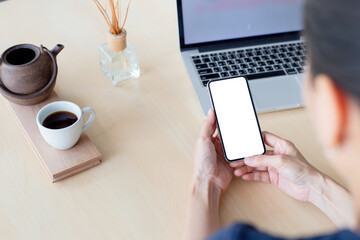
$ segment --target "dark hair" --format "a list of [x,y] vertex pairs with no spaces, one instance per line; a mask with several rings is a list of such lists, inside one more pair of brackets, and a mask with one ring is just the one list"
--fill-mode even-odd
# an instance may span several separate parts
[[360,100],[360,0],[307,0],[304,11],[305,18],[305,35],[307,43],[309,62],[311,70],[311,75],[314,77],[319,74],[325,74],[331,77],[340,88]]

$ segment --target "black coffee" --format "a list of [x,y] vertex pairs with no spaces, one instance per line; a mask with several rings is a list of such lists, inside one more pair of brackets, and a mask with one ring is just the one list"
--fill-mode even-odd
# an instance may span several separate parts
[[70,112],[64,111],[59,111],[54,113],[53,113],[46,117],[42,124],[44,127],[52,129],[59,129],[67,127],[75,123],[78,119],[76,115]]

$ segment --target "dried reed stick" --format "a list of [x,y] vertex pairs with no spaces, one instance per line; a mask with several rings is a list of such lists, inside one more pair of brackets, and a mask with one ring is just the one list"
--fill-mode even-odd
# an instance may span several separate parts
[[99,0],[94,0],[94,1],[96,4],[99,10],[102,14],[106,21],[111,31],[113,32],[113,28],[110,22],[108,15],[107,15],[105,10],[102,6],[98,1]]
[[129,0],[129,1],[126,12],[125,18],[122,26],[120,30],[120,33],[122,31],[126,22],[127,18],[130,5],[131,1],[132,0]]
[[111,32],[111,33],[116,35],[121,33],[123,31],[127,18],[131,0],[129,0],[126,11],[125,16],[125,17],[122,24],[121,23],[121,0],[117,0],[116,4],[114,0],[108,0],[109,6],[110,6],[111,20],[108,13],[107,12],[107,1],[104,9],[103,5],[98,1],[100,0],[93,0],[95,3],[97,7],[103,16]]
[[116,7],[115,11],[116,9],[116,13],[117,19],[121,19],[119,17],[119,10],[120,12],[119,5],[119,0],[117,0]]

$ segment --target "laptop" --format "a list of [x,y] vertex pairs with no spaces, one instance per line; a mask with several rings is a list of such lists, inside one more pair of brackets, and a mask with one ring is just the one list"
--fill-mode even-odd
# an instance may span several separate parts
[[302,107],[303,103],[301,95],[301,79],[306,66],[306,44],[301,34],[303,28],[302,13],[305,0],[177,0],[177,7],[180,48],[183,61],[205,115],[211,106],[206,86],[209,81],[245,76],[248,80],[257,113]]

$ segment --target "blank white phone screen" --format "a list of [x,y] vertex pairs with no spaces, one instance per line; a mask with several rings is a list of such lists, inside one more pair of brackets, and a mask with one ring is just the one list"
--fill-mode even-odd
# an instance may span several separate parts
[[216,113],[220,135],[223,143],[225,155],[228,160],[231,161],[251,156],[263,154],[265,150],[262,140],[261,133],[257,120],[256,115],[250,95],[247,83],[245,78],[241,77],[240,78],[236,78],[211,82],[209,86],[214,109]]

